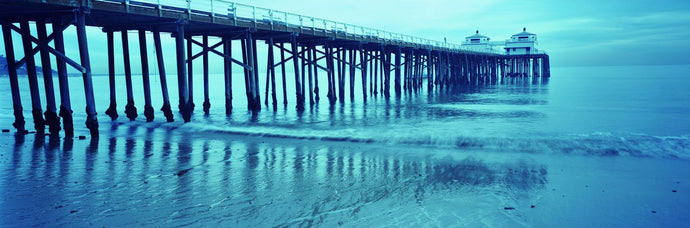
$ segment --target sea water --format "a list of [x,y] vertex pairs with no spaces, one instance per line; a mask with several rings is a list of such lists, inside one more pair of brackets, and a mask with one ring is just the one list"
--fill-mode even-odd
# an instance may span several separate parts
[[[233,74],[233,113],[225,115],[222,75],[210,75],[211,113],[202,112],[204,90],[200,74],[195,74],[194,89],[195,112],[190,123],[183,123],[177,114],[173,123],[167,123],[158,110],[154,122],[144,122],[142,77],[134,75],[134,99],[140,116],[134,121],[127,120],[123,112],[126,99],[123,75],[118,75],[117,87],[119,119],[112,121],[104,113],[109,101],[108,76],[93,76],[101,137],[81,140],[51,136],[0,134],[0,225],[14,227],[37,226],[299,226],[553,226],[565,224],[579,226],[641,225],[646,226],[681,226],[687,223],[690,201],[687,195],[690,169],[690,86],[689,65],[673,66],[553,67],[551,78],[505,78],[497,83],[419,90],[386,97],[369,93],[364,101],[359,73],[356,78],[355,99],[351,101],[348,85],[344,102],[328,103],[325,78],[319,78],[319,100],[311,107],[308,94],[305,112],[295,110],[294,83],[287,75],[287,105],[283,104],[282,80],[279,73],[276,109],[265,95],[265,75],[261,75],[261,98],[270,102],[257,115],[247,111],[242,74]],[[69,77],[77,136],[89,134],[85,127],[83,85],[79,77]],[[8,96],[0,100],[0,127],[10,129],[13,121],[9,82],[5,76],[0,91]],[[161,107],[160,80],[154,71],[151,77],[154,109]],[[25,89],[21,93],[28,130],[32,128],[29,92]],[[178,103],[175,74],[168,77],[172,107]],[[28,88],[26,76],[21,76],[20,87]]]

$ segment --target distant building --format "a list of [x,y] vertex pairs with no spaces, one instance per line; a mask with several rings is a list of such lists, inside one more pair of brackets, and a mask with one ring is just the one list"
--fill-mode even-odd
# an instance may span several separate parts
[[519,55],[534,54],[538,53],[537,47],[537,38],[536,34],[527,32],[525,27],[522,32],[514,35],[512,35],[510,39],[506,40],[505,46],[506,54],[511,55]]
[[479,34],[479,32],[477,29],[476,33],[470,36],[466,37],[465,41],[462,44],[462,46],[471,47],[469,48],[478,49],[491,49],[491,47],[489,43],[490,39],[489,37]]

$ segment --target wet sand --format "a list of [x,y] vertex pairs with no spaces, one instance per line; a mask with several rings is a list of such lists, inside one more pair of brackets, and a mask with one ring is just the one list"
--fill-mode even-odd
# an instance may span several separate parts
[[231,226],[235,227],[264,226],[371,226],[552,227],[561,226],[584,227],[632,226],[653,227],[680,227],[689,222],[686,215],[690,214],[690,162],[678,159],[619,156],[590,156],[538,153],[494,152],[356,142],[336,142],[215,134],[211,132],[192,132],[181,129],[158,128],[154,125],[114,124],[104,125],[100,139],[68,139],[30,134],[22,137],[11,133],[0,133],[0,192],[0,227],[56,226]]

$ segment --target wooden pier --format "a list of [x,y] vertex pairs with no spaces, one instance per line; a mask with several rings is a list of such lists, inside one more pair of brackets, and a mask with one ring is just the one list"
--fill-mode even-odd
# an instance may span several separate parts
[[[474,50],[455,45],[310,17],[217,0],[170,1],[98,0],[9,0],[0,2],[0,23],[2,27],[15,119],[13,126],[21,133],[26,132],[17,68],[26,66],[35,131],[42,134],[47,126],[51,134],[57,134],[62,128],[66,137],[73,137],[71,97],[67,74],[67,64],[82,73],[86,103],[86,126],[94,137],[99,136],[86,26],[100,27],[107,36],[108,65],[110,104],[105,112],[113,121],[119,117],[116,101],[115,48],[114,36],[118,33],[121,37],[127,100],[124,111],[126,117],[134,121],[138,116],[133,90],[128,31],[136,31],[140,50],[142,81],[144,96],[144,115],[147,121],[153,121],[155,113],[151,103],[151,79],[146,46],[147,32],[153,33],[154,46],[158,65],[158,75],[164,104],[160,109],[168,122],[174,121],[168,92],[167,77],[162,54],[161,33],[170,33],[175,42],[179,110],[184,121],[188,123],[195,108],[193,84],[196,80],[193,69],[195,59],[201,58],[203,73],[203,111],[208,113],[212,102],[209,98],[209,55],[214,54],[224,58],[225,108],[227,115],[232,112],[232,67],[237,66],[243,69],[248,110],[259,112],[262,107],[261,90],[263,85],[264,106],[277,109],[281,93],[283,105],[288,105],[287,86],[294,86],[297,110],[302,110],[320,101],[321,90],[326,89],[326,97],[330,103],[353,101],[359,95],[364,101],[373,97],[387,98],[422,89],[442,89],[454,86],[498,81],[501,77],[549,77],[549,58],[547,54],[512,55],[486,50]],[[70,26],[76,26],[80,60],[72,60],[65,55],[63,31]],[[46,111],[42,106],[34,57],[40,55],[45,91]],[[267,46],[266,66],[259,66],[257,41],[265,42]],[[12,33],[21,34],[23,58],[16,58]],[[57,69],[60,100],[59,110],[56,103],[52,66]],[[240,40],[242,56],[232,56],[232,40]],[[327,88],[319,88],[319,80],[327,80]],[[266,67],[266,76],[262,82],[259,72]],[[209,44],[209,37],[216,37],[221,42]],[[36,34],[31,33],[30,22],[36,26]],[[282,85],[276,85],[276,76],[282,77]],[[46,33],[48,24],[52,25],[52,34]],[[203,50],[195,54],[193,47],[199,47]],[[291,66],[293,72],[286,72],[286,66]],[[56,59],[56,63],[51,63],[51,53]],[[356,85],[361,86],[361,91],[356,91]]]

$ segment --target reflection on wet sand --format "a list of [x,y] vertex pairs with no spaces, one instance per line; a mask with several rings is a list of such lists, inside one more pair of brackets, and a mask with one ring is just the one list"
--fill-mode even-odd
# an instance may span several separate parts
[[[13,189],[14,193],[2,201],[4,209],[16,211],[21,216],[0,218],[24,226],[49,224],[62,225],[90,221],[89,225],[151,225],[174,226],[193,224],[200,221],[219,226],[288,225],[313,225],[374,224],[403,216],[404,208],[419,210],[439,200],[470,198],[487,194],[492,198],[513,200],[517,197],[529,197],[545,187],[548,174],[544,165],[524,161],[506,162],[487,161],[470,156],[455,158],[441,158],[411,153],[398,153],[402,148],[385,150],[360,144],[334,143],[323,145],[318,141],[279,140],[257,137],[232,138],[188,136],[151,128],[117,127],[113,129],[113,136],[123,131],[129,137],[115,137],[73,142],[65,139],[62,144],[48,137],[47,143],[42,137],[27,138],[33,142],[33,148],[23,146],[25,138],[17,136],[10,160],[3,161],[2,171],[10,174],[2,178],[3,189]],[[416,222],[425,222],[424,218],[414,218]]]

